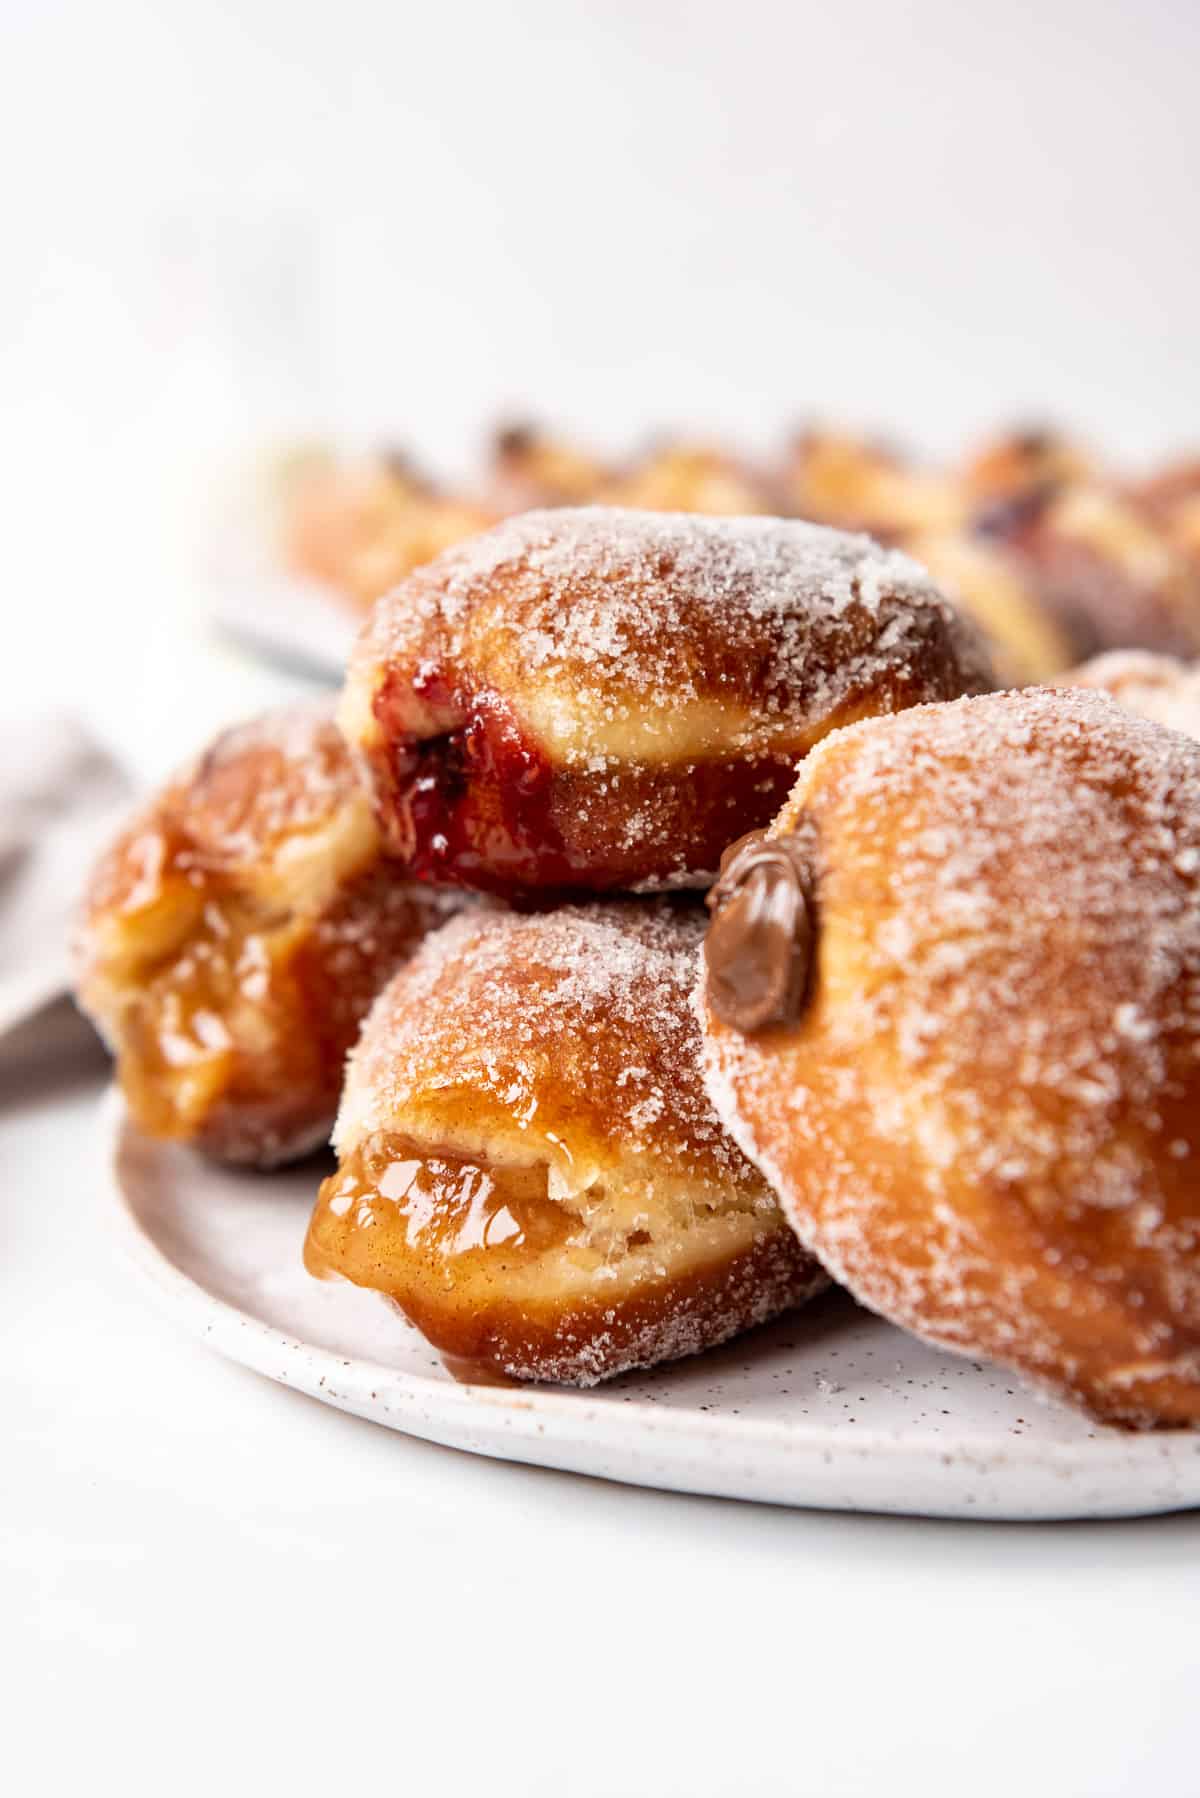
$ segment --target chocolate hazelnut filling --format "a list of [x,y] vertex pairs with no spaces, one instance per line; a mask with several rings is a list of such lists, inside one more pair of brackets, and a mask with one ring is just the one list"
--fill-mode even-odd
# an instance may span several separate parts
[[748,1034],[798,1017],[807,991],[814,937],[807,862],[795,837],[770,838],[755,832],[732,845],[723,858],[721,874],[707,901],[714,914],[704,944],[708,1003],[718,1020]]

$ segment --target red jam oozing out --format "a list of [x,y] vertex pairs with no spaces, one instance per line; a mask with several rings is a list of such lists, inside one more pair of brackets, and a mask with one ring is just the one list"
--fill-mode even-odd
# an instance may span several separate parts
[[403,726],[404,698],[389,682],[379,691],[374,708],[389,747],[390,829],[396,847],[419,879],[465,885],[504,896],[525,889],[588,884],[571,862],[552,816],[553,768],[543,751],[521,730],[510,709],[493,691],[484,688],[461,701],[439,676],[422,676],[410,684],[427,703],[463,718],[461,724],[443,734],[414,742]]
[[[475,888],[516,902],[535,891],[543,901],[552,892],[620,890],[688,868],[714,872],[729,841],[770,822],[795,780],[793,759],[716,760],[667,771],[629,769],[624,779],[624,806],[613,798],[615,846],[611,858],[565,843],[558,822],[567,801],[556,770],[540,747],[521,729],[510,708],[492,689],[461,693],[439,673],[385,682],[374,704],[387,749],[381,773],[389,795],[384,821],[395,851],[407,861],[417,878]],[[408,697],[415,690],[435,712],[460,721],[444,733],[414,741],[407,727]],[[660,824],[634,846],[626,840],[624,812],[655,816]]]

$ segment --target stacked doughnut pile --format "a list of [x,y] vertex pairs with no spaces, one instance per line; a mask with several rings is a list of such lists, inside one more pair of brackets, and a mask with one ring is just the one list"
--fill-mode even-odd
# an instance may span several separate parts
[[608,462],[536,429],[524,427],[498,433],[483,476],[471,492],[448,495],[406,458],[390,455],[355,464],[316,454],[295,460],[283,491],[282,551],[290,564],[362,608],[443,548],[505,516],[536,507],[595,504],[720,515],[776,514],[815,520],[909,550],[988,636],[1000,677],[1016,683],[1050,679],[1080,660],[1109,648],[1138,647],[1190,657],[1200,654],[1200,459],[1184,460],[1136,481],[1107,466],[1081,446],[1047,430],[1009,432],[946,467],[933,469],[869,440],[826,430],[806,430],[763,468],[706,443],[670,439],[623,463]]
[[79,934],[80,997],[114,1046],[127,1101],[144,1130],[264,1167],[304,1154],[333,1127],[338,1166],[319,1187],[304,1252],[308,1269],[386,1294],[445,1353],[493,1375],[584,1384],[700,1350],[804,1300],[832,1277],[889,1319],[952,1349],[1005,1362],[1110,1420],[1138,1426],[1200,1424],[1200,680],[1183,666],[1149,654],[1102,659],[1070,687],[997,691],[982,638],[908,555],[863,536],[785,519],[562,507],[521,514],[443,553],[379,601],[363,628],[337,708],[298,709],[227,733],[135,818],[95,872]]

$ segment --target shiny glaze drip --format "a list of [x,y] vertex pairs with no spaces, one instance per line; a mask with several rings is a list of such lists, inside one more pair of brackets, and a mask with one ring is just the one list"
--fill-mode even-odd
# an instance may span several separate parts
[[571,1219],[548,1197],[546,1168],[486,1167],[454,1152],[419,1144],[389,1131],[367,1139],[323,1184],[304,1257],[311,1273],[344,1272],[345,1244],[359,1236],[375,1264],[394,1264],[398,1273],[414,1257],[433,1258],[449,1269],[466,1257],[475,1263],[493,1256],[507,1264],[527,1262],[562,1243],[570,1233]]
[[[213,899],[207,903],[183,950],[143,973],[138,1003],[127,1011],[120,1060],[121,1081],[137,1119],[154,1135],[189,1135],[212,1102],[240,1077],[248,1088],[248,1070],[241,1068],[231,1019],[238,1005],[252,1004],[267,1016],[279,984],[272,957],[270,920],[257,920]],[[310,1040],[295,1033],[288,1043],[272,1037],[272,1073],[278,1077],[276,1091],[310,1087],[318,1054]],[[247,1090],[241,1095],[248,1101],[265,1094]]]
[[228,1131],[238,1118],[246,1135],[330,1124],[341,1085],[345,1058],[376,990],[413,941],[421,915],[396,892],[392,870],[370,866],[346,885],[320,921],[269,908],[235,892],[221,876],[194,874],[186,889],[197,897],[198,914],[181,944],[140,968],[138,999],[124,1014],[119,1061],[122,1084],[138,1121],[155,1136],[186,1137],[204,1129],[206,1119],[219,1105]]

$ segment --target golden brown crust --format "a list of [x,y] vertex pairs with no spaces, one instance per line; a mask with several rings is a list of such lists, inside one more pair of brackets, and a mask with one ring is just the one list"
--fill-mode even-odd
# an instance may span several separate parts
[[815,884],[817,948],[810,1002],[796,1024],[742,1037],[705,1010],[707,1087],[726,1126],[773,1182],[802,1240],[867,1304],[932,1341],[1011,1364],[1112,1420],[1138,1425],[1200,1423],[1200,770],[1200,745],[1126,715],[1100,693],[1033,690],[923,709],[836,735],[809,760],[775,829],[804,845]]
[[183,1139],[219,1158],[267,1165],[302,1154],[326,1138],[336,1106],[344,1057],[379,986],[426,932],[448,915],[454,901],[416,887],[384,856],[366,797],[326,704],[278,712],[225,733],[137,814],[97,865],[85,901],[76,943],[79,996],[117,1054],[119,1079],[136,1118],[150,1133]]
[[328,702],[285,708],[224,731],[129,822],[118,844],[94,869],[85,900],[85,917],[98,923],[106,912],[135,912],[145,901],[146,882],[167,874],[232,877],[268,883],[281,855],[290,855],[303,837],[319,845],[322,833],[345,819],[355,829],[353,859],[365,859],[364,850],[373,847],[359,779]]
[[612,903],[526,917],[496,912],[464,916],[430,939],[378,999],[350,1064],[336,1136],[341,1168],[322,1188],[305,1249],[309,1268],[386,1292],[443,1350],[513,1375],[584,1383],[707,1347],[807,1296],[824,1278],[792,1238],[766,1185],[723,1132],[704,1097],[697,1066],[698,1030],[688,1001],[704,915],[667,903]]
[[991,677],[981,641],[914,563],[863,538],[769,518],[714,519],[598,509],[527,514],[438,559],[378,605],[353,656],[339,721],[367,763],[383,825],[394,846],[425,875],[510,894],[530,889],[623,890],[706,883],[728,841],[772,817],[798,759],[831,728],[858,718],[988,686]]

